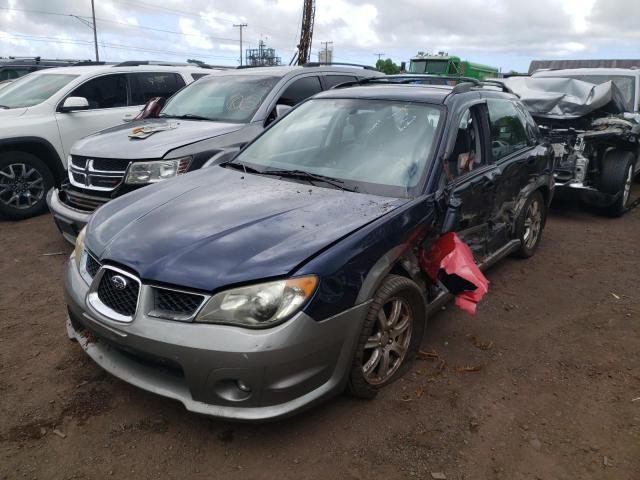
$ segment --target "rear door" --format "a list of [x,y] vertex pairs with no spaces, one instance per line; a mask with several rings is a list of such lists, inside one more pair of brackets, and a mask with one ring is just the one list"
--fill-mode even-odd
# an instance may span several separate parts
[[140,107],[130,106],[130,95],[127,74],[109,74],[93,78],[86,81],[61,100],[57,107],[61,107],[67,97],[73,96],[86,98],[89,103],[89,109],[69,112],[56,111],[56,118],[65,155],[69,154],[72,145],[81,138],[112,126],[123,123],[123,117],[127,114],[139,112]]
[[451,231],[457,232],[459,236],[471,249],[477,262],[482,262],[489,253],[492,207],[495,198],[498,170],[491,162],[488,135],[489,131],[485,104],[478,104],[464,111],[458,118],[453,120],[459,128],[454,129],[447,141],[449,154],[443,161],[444,182],[447,196],[447,209],[442,227],[444,233]]
[[492,160],[498,170],[495,201],[491,224],[492,229],[490,250],[496,250],[513,238],[514,223],[519,210],[540,173],[544,171],[547,161],[544,147],[537,148],[537,128],[531,119],[531,126],[527,120],[528,114],[513,100],[505,98],[488,98],[487,103],[490,126]]

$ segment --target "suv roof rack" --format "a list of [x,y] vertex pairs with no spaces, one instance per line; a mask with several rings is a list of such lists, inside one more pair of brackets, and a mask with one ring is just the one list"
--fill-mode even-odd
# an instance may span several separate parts
[[342,88],[351,86],[375,83],[384,84],[401,84],[424,83],[431,85],[447,85],[452,86],[447,83],[427,83],[427,81],[435,81],[448,82],[452,81],[459,82],[453,88],[452,93],[455,94],[467,92],[474,88],[481,88],[484,86],[488,86],[500,88],[502,92],[516,94],[502,82],[498,80],[480,80],[469,77],[445,76],[418,74],[400,74],[391,76],[367,78],[356,81],[343,83],[333,88]]
[[198,64],[183,62],[157,61],[149,60],[145,60],[143,61],[126,61],[115,64],[114,67],[122,67],[145,66],[190,66],[204,68],[213,68],[212,66],[205,64]]
[[308,62],[302,65],[304,67],[309,67],[332,66],[348,66],[359,67],[368,70],[378,71],[376,68],[368,65],[344,62]]

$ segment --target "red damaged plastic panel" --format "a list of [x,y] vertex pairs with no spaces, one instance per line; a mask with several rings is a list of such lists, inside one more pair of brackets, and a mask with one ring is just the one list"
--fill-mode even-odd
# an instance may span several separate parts
[[489,282],[475,263],[471,250],[453,231],[442,236],[427,250],[422,250],[420,257],[421,267],[434,282],[440,281],[448,288],[450,292],[456,295],[456,306],[475,316],[477,304],[487,292]]

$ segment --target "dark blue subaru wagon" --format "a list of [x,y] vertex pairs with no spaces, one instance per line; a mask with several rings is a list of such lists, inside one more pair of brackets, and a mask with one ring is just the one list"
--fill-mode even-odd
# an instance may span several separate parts
[[377,79],[324,92],[298,106],[241,151],[235,159],[115,199],[98,210],[80,236],[64,275],[69,317],[66,330],[99,365],[122,380],[183,403],[188,410],[218,417],[260,421],[289,415],[344,390],[368,399],[407,370],[423,339],[428,315],[457,292],[426,275],[419,259],[444,233],[455,232],[469,248],[481,269],[510,254],[530,257],[539,245],[553,188],[551,151],[539,142],[537,126],[515,96],[480,83],[463,82],[454,87],[407,84],[404,78]]

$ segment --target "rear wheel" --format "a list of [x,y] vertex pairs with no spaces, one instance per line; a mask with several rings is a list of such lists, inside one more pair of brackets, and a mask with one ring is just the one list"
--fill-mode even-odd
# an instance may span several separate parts
[[516,237],[521,241],[520,248],[515,254],[522,258],[528,258],[534,255],[540,243],[546,218],[546,205],[543,197],[540,191],[534,191],[528,198],[516,223]]
[[46,210],[46,194],[54,185],[54,178],[48,167],[36,156],[27,152],[13,151],[0,154],[0,216],[12,220],[19,220],[28,218],[41,213]]
[[349,390],[352,395],[362,398],[373,398],[379,389],[400,377],[407,369],[419,349],[426,323],[425,302],[424,296],[416,283],[405,277],[390,275],[385,280],[376,293],[364,323],[358,343],[350,374]]
[[601,181],[601,191],[608,194],[615,195],[621,192],[615,203],[611,205],[605,210],[608,215],[612,217],[620,217],[625,211],[629,201],[631,188],[633,181],[633,168],[635,161],[634,153],[616,150],[612,150],[607,153],[603,161]]

